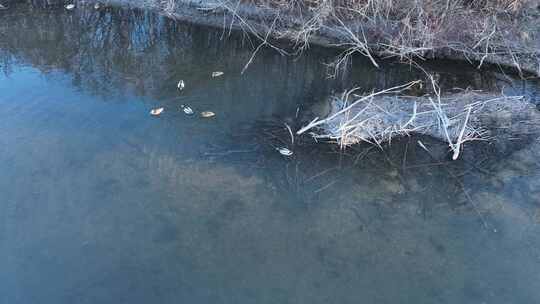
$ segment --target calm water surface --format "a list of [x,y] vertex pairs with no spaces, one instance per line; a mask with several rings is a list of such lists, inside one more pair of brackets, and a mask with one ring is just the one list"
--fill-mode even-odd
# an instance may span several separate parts
[[[417,137],[395,141],[383,151],[363,145],[342,152],[331,146],[298,139],[296,146],[290,143],[284,122],[296,128],[319,112],[318,102],[334,92],[360,85],[365,91],[387,87],[418,78],[420,74],[409,67],[388,63],[379,71],[357,57],[352,68],[329,80],[326,65],[337,54],[316,48],[299,57],[284,57],[270,50],[262,50],[242,76],[241,72],[257,44],[246,36],[177,23],[152,13],[123,9],[65,11],[59,8],[20,4],[0,13],[0,269],[0,303],[341,303],[540,303],[540,141],[522,136],[509,143],[475,143],[467,146],[462,159],[451,163],[444,156],[445,145],[423,137],[435,156],[435,160],[416,145]],[[427,64],[438,75],[443,86],[507,91],[538,98],[539,83],[514,80],[495,70],[478,71],[455,63]],[[186,115],[179,110],[182,103],[198,111],[210,110],[218,114],[212,120]],[[284,145],[295,151],[294,157],[284,158],[274,149]],[[154,107],[166,108],[158,119],[147,114]],[[183,78],[187,88],[179,93],[175,84]],[[226,72],[221,78],[211,78],[212,71]]]

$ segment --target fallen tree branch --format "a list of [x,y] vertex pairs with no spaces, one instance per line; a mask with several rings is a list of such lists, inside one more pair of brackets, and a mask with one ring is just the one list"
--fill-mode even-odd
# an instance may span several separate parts
[[[353,108],[358,104],[376,96],[385,94],[396,93],[401,92],[414,86],[420,83],[422,81],[413,81],[406,84],[397,86],[377,92],[372,93],[366,96],[364,96],[357,100],[352,103],[336,113],[333,114],[327,118],[320,120],[316,118],[310,123],[306,126],[297,131],[296,135],[300,135],[313,128],[324,124],[338,116],[348,111]],[[348,95],[349,95],[357,89],[354,89],[345,94],[348,99]]]

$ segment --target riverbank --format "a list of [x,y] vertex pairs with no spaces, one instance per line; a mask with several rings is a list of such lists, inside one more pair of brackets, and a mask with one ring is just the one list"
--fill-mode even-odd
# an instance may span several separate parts
[[357,1],[343,2],[341,6],[324,1],[314,1],[307,4],[303,1],[281,2],[276,3],[260,1],[241,2],[216,0],[207,1],[185,0],[138,0],[134,1],[110,0],[109,3],[156,10],[179,20],[216,27],[245,31],[255,36],[267,46],[272,46],[267,39],[272,38],[290,41],[295,52],[303,51],[311,44],[340,48],[345,51],[335,62],[335,66],[343,65],[351,54],[360,53],[368,57],[376,67],[381,58],[393,57],[409,62],[420,62],[426,59],[447,59],[468,61],[472,65],[479,68],[487,64],[493,64],[512,68],[522,75],[538,77],[540,73],[540,8],[530,1],[499,1],[497,5],[477,5],[453,4],[454,6],[438,7],[434,4],[415,7],[400,7],[389,1],[382,1],[374,6],[363,5]]

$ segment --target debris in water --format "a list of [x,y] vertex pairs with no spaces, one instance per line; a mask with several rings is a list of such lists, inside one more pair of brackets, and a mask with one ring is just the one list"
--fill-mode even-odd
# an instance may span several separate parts
[[154,116],[159,116],[164,110],[164,108],[162,107],[160,108],[152,109],[150,112],[151,115]]
[[288,131],[291,137],[291,143],[294,144],[294,137],[291,127],[286,123],[284,123],[284,124]]
[[99,10],[101,7],[100,3],[96,3],[94,6],[95,11],[96,10]]
[[223,74],[224,76],[224,72],[218,71],[214,72],[213,71],[212,76],[213,78],[222,76]]
[[7,10],[8,8],[8,7],[0,3],[0,10]]
[[181,107],[184,113],[188,115],[193,115],[194,113],[194,112],[191,107],[183,105],[181,105]]
[[180,80],[177,85],[177,86],[179,90],[183,90],[185,88],[185,84],[184,80]]
[[206,118],[214,117],[216,114],[214,112],[208,111],[205,111],[201,112],[201,117]]
[[293,152],[290,150],[286,148],[282,147],[280,148],[276,148],[276,149],[280,154],[285,156],[289,156],[293,155]]
[[73,10],[75,7],[75,5],[73,4],[67,4],[65,7],[66,10]]
[[429,149],[419,140],[417,142],[419,146],[427,152],[429,153]]

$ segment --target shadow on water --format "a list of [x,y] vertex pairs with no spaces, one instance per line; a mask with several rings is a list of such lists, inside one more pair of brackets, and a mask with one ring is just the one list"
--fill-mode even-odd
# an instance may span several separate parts
[[[539,140],[524,136],[509,142],[470,143],[461,160],[449,162],[445,145],[428,138],[404,138],[392,142],[383,151],[371,146],[356,146],[346,150],[298,137],[293,146],[284,123],[294,127],[318,111],[316,104],[333,93],[357,86],[365,90],[385,88],[423,77],[412,68],[389,62],[377,70],[359,58],[335,79],[329,79],[326,65],[337,53],[315,47],[298,58],[283,57],[268,49],[261,52],[244,74],[240,74],[257,43],[247,36],[178,23],[153,13],[129,9],[107,8],[100,11],[81,8],[69,12],[59,7],[18,4],[0,13],[0,194],[0,303],[343,303],[534,303],[540,301],[540,163]],[[444,88],[465,87],[523,94],[535,98],[540,87],[537,83],[512,79],[497,70],[477,70],[452,63],[428,63],[427,68],[436,74]],[[218,113],[212,120],[183,114],[180,104]],[[291,158],[281,156],[274,148],[287,145],[295,152]],[[147,111],[162,105],[166,111],[158,118],[150,117]],[[187,88],[180,93],[175,84],[183,78]],[[417,145],[419,139],[430,149],[430,155]],[[226,72],[221,78],[211,78],[212,71]]]

